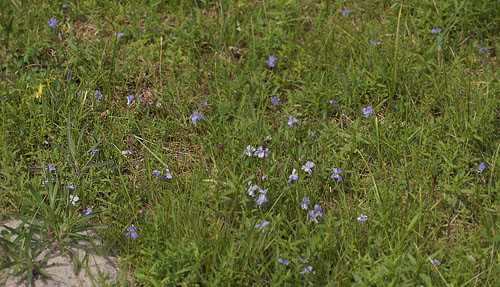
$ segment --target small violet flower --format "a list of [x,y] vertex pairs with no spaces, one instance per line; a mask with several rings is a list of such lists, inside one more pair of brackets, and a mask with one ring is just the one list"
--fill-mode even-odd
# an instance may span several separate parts
[[75,189],[73,185],[73,182],[69,182],[65,188],[73,190]]
[[303,170],[307,173],[311,174],[312,172],[312,170],[310,170],[314,167],[314,163],[310,161],[307,161],[305,165],[302,166],[302,170]]
[[[48,185],[49,183],[48,179],[42,182],[43,185]],[[55,180],[55,178],[51,178],[51,181],[54,182]]]
[[275,67],[274,61],[275,63],[276,58],[272,56],[269,56],[268,59],[268,61],[266,61],[266,64],[271,68]]
[[489,50],[485,47],[483,46],[479,46],[477,48],[481,51],[486,52]]
[[353,10],[343,10],[342,13],[342,15],[347,15],[353,12],[351,11]]
[[114,33],[114,36],[118,39],[119,39],[124,36],[124,33]]
[[439,33],[442,29],[440,28],[435,28],[431,29],[431,34]]
[[255,228],[257,229],[261,227],[263,228],[263,232],[262,232],[264,235],[265,231],[265,227],[269,225],[271,223],[267,222],[269,221],[263,220],[261,224],[255,224]]
[[288,265],[291,263],[289,261],[285,259],[279,258],[278,261],[278,263]]
[[378,41],[370,40],[370,44],[374,46],[378,46],[382,43],[379,41]]
[[172,176],[169,170],[170,169],[166,169],[166,174],[160,177],[163,179],[172,179]]
[[201,105],[202,106],[207,106],[208,102],[206,99]]
[[88,215],[92,213],[92,211],[93,211],[91,206],[89,206],[91,205],[87,206],[85,210],[82,211],[83,216],[84,215]]
[[98,152],[99,150],[100,149],[95,149],[90,152],[86,154],[88,155],[86,156],[91,156]]
[[339,106],[337,102],[333,100],[329,100],[329,103],[334,105],[335,106]]
[[161,172],[157,170],[153,170],[152,173],[152,177],[154,178],[159,177],[161,176]]
[[57,38],[61,41],[62,40],[62,36],[61,33],[58,33]]
[[312,266],[307,266],[304,270],[300,272],[300,274],[304,274],[312,272],[312,268],[313,270]]
[[56,167],[55,169],[52,164],[49,164],[47,169],[46,167],[45,170],[46,172],[48,170],[50,172],[56,171]]
[[127,98],[127,105],[130,105],[131,104],[133,99],[134,99],[134,95],[129,95]]
[[280,98],[278,98],[275,96],[273,96],[273,98],[271,100],[274,106],[278,105],[280,102]]
[[195,110],[191,116],[190,115],[190,119],[194,122],[192,123],[196,124],[196,121],[204,117],[202,115],[198,113],[198,110]]
[[126,238],[130,238],[134,239],[138,237],[138,235],[136,231],[136,227],[132,225],[133,226],[127,226],[127,231],[128,231],[125,235]]
[[67,74],[67,81],[71,81],[72,79],[72,72],[70,69]]
[[485,168],[485,166],[484,162],[482,162],[475,168],[477,169],[475,169],[478,174],[481,174]]
[[70,195],[70,200],[72,205],[75,206],[76,206],[76,202],[80,201],[79,200],[79,197],[78,196]]
[[267,151],[270,149],[266,148],[264,149],[261,145],[254,153],[254,155],[260,157],[258,158],[263,158],[268,156]]
[[435,259],[431,260],[430,260],[432,264],[440,266],[438,265],[441,265],[441,262]]
[[305,210],[308,210],[308,206],[310,203],[310,199],[309,201],[308,197],[304,197],[302,201],[300,203],[300,207]]
[[362,111],[366,119],[367,118],[368,118],[369,115],[373,113],[373,110],[371,106],[366,107],[368,108],[362,108]]
[[51,17],[49,21],[47,22],[50,28],[55,28],[55,26],[58,22],[55,18]]
[[252,185],[252,183],[250,180],[248,183],[249,189],[248,187],[247,193],[252,197],[256,196],[255,195],[255,191],[259,189],[260,188],[256,185]]
[[296,169],[294,169],[293,168],[292,173],[289,177],[288,183],[290,183],[295,180],[295,181],[298,180],[298,176],[296,172]]
[[269,201],[267,197],[266,198],[267,190],[262,190],[260,187],[259,189],[259,195],[257,199],[255,200],[257,204],[259,207],[260,208],[263,203],[265,203],[269,202]]
[[319,217],[317,216],[322,217],[322,209],[319,205],[315,205],[314,208],[314,210],[311,210],[309,213],[310,217],[310,221],[315,221],[313,222],[318,223],[317,219],[315,218]]
[[297,122],[297,120],[293,115],[289,115],[289,120],[288,118],[287,124],[291,127],[293,127],[293,124]]
[[333,175],[332,173],[331,178],[334,179],[338,179],[336,180],[340,181],[342,180],[342,176],[339,174],[341,174],[343,170],[339,168],[340,169],[334,168],[332,168]]
[[359,214],[361,215],[357,218],[357,222],[365,222],[367,220],[367,216],[363,214]]
[[123,150],[122,153],[124,155],[132,155],[133,153],[133,151],[129,150]]
[[313,131],[309,131],[310,135],[316,138],[318,137],[314,134],[314,132]]
[[299,261],[303,263],[309,263],[308,259],[305,259],[299,258]]
[[65,3],[64,4],[63,3],[61,7],[64,8],[68,7],[68,5],[69,4]]
[[248,156],[252,156],[253,152],[255,152],[256,149],[250,145],[249,144],[245,150],[244,149],[244,154]]
[[95,99],[99,99],[98,100],[102,98],[103,96],[103,95],[100,90],[96,90],[95,93]]

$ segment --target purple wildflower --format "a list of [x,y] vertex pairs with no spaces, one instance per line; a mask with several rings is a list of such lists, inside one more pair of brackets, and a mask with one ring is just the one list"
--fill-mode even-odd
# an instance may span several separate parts
[[483,46],[479,46],[477,48],[481,51],[486,52],[489,50],[485,47]]
[[49,170],[47,171],[51,172],[56,171],[56,168],[52,166],[54,165],[50,164],[49,163],[48,168],[45,168],[45,171]]
[[260,208],[263,203],[265,203],[269,202],[269,201],[267,197],[266,198],[267,190],[262,190],[260,187],[259,189],[259,195],[257,199],[255,200],[257,204],[259,207]]
[[61,41],[62,40],[62,36],[61,33],[58,33],[57,38]]
[[312,266],[307,266],[304,270],[299,273],[302,274],[310,273],[312,270],[313,269]]
[[114,33],[114,36],[118,39],[120,39],[123,35],[124,37],[124,33]]
[[100,149],[95,149],[93,150],[88,153],[87,152],[87,156],[91,156],[98,152],[99,150]]
[[130,105],[131,104],[133,99],[134,99],[134,95],[129,95],[127,98],[127,105]]
[[256,149],[250,145],[249,144],[245,150],[244,149],[244,154],[248,156],[252,156],[253,152],[255,152]]
[[85,210],[83,210],[82,214],[85,215],[89,215],[93,211],[91,206],[89,206],[91,205],[87,206]]
[[293,124],[297,122],[298,121],[293,115],[289,115],[289,120],[288,118],[287,124],[291,127],[293,127]]
[[75,189],[73,185],[73,182],[69,182],[65,188],[73,190]]
[[[43,185],[48,185],[49,183],[48,179],[42,182]],[[55,180],[55,178],[51,178],[51,181],[54,182]]]
[[132,155],[133,153],[133,151],[129,150],[123,150],[122,153],[124,155]]
[[279,258],[278,261],[278,263],[288,265],[291,263],[289,261],[285,259]]
[[248,183],[249,189],[248,187],[247,193],[252,197],[256,196],[255,195],[255,191],[259,189],[260,188],[256,185],[252,185],[252,183],[250,180]]
[[314,134],[314,132],[313,131],[309,131],[310,135],[316,138],[318,137]]
[[190,115],[190,119],[194,122],[192,123],[196,124],[196,121],[204,117],[202,115],[198,113],[198,110],[195,110],[191,116]]
[[274,106],[278,105],[280,102],[280,98],[278,98],[275,96],[273,96],[273,98],[271,100]]
[[266,61],[266,64],[271,68],[275,67],[274,60],[275,62],[276,58],[272,56],[269,56],[268,59],[268,61]]
[[138,235],[136,231],[136,227],[132,225],[133,226],[127,226],[127,231],[128,231],[125,236],[126,238],[130,238],[134,239],[138,237]]
[[58,22],[55,18],[51,17],[49,21],[47,22],[50,28],[55,28],[55,26]]
[[308,210],[308,206],[310,203],[310,199],[309,201],[308,197],[304,197],[302,201],[300,203],[300,207],[305,210]]
[[154,178],[159,177],[161,176],[161,172],[158,170],[153,170],[152,173],[152,177]]
[[309,263],[308,259],[305,259],[299,258],[299,261],[303,263]]
[[65,3],[64,4],[63,3],[61,7],[64,8],[68,7],[68,5],[69,4]]
[[369,115],[373,113],[373,110],[371,106],[366,107],[368,108],[362,108],[362,111],[366,119],[367,118],[368,118]]
[[481,174],[485,168],[485,166],[484,162],[482,162],[475,168],[477,169],[475,169],[478,174]]
[[342,15],[347,15],[353,12],[351,11],[353,10],[343,10],[342,13]]
[[431,260],[430,260],[432,264],[440,266],[438,265],[441,265],[441,262],[435,259]]
[[315,218],[319,217],[317,216],[322,217],[322,209],[319,205],[315,205],[314,208],[314,210],[311,210],[309,213],[310,217],[310,221],[315,221],[313,222],[318,223],[317,219]]
[[79,197],[78,196],[70,195],[70,200],[72,205],[75,206],[76,206],[76,202],[80,201],[79,200]]
[[67,74],[67,81],[71,81],[72,79],[72,72],[70,69]]
[[334,179],[334,178],[338,180],[339,181],[343,180],[342,179],[342,176],[339,174],[341,174],[343,170],[339,168],[340,169],[334,168],[332,168],[333,175],[332,173],[331,178]]
[[100,99],[104,96],[103,95],[100,90],[96,90],[95,93],[95,99],[99,100]]
[[206,99],[201,105],[202,106],[207,106],[208,102]]
[[431,34],[439,33],[442,29],[440,28],[435,28],[431,29]]
[[378,41],[370,40],[370,44],[374,46],[378,46],[382,43],[379,41]]
[[302,170],[303,170],[307,173],[311,174],[312,172],[312,170],[310,170],[314,167],[314,163],[310,161],[307,161],[305,165],[302,166]]
[[265,227],[269,225],[270,223],[268,221],[264,220],[263,219],[262,223],[258,224],[255,224],[255,228],[257,229],[261,227],[263,228],[263,232],[262,232],[264,235],[265,231]]
[[296,169],[294,169],[293,168],[292,173],[289,177],[288,183],[290,183],[295,180],[295,181],[298,180],[298,176],[296,172]]
[[266,148],[264,149],[261,145],[254,153],[254,155],[258,156],[259,158],[263,158],[268,156],[267,151],[270,149]]
[[338,104],[337,103],[337,102],[333,100],[329,100],[328,103],[332,104],[337,107],[340,105]]
[[166,169],[166,174],[160,177],[163,179],[172,179],[172,176],[169,170],[170,169]]
[[361,215],[357,218],[357,222],[365,222],[367,220],[367,216],[363,214],[359,214]]

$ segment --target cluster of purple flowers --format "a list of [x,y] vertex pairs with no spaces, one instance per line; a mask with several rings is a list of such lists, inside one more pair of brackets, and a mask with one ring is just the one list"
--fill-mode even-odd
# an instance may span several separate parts
[[152,175],[153,178],[155,178],[159,177],[163,179],[172,179],[172,176],[169,170],[170,169],[166,169],[166,171],[165,175],[162,175],[160,171],[158,170],[153,170]]
[[269,201],[266,195],[267,195],[268,190],[266,189],[264,190],[259,187],[256,185],[252,185],[252,182],[250,181],[249,180],[248,185],[249,186],[247,192],[251,197],[255,197],[256,195],[256,191],[258,191],[258,194],[256,199],[255,200],[255,201],[259,207],[259,209],[262,205],[263,204],[269,202]]
[[248,156],[252,156],[253,155],[258,157],[261,158],[267,157],[268,155],[267,153],[269,149],[262,146],[260,146],[256,149],[250,145],[249,144],[245,150],[244,149],[244,154]]

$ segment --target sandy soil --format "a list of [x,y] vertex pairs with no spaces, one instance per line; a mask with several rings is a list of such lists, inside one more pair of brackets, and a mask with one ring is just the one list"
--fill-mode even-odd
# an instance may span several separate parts
[[[85,263],[76,275],[73,270],[74,268],[71,258],[67,255],[56,252],[50,258],[43,266],[44,270],[51,274],[51,278],[46,278],[40,275],[36,276],[32,282],[31,286],[76,286],[105,286],[109,285],[114,286],[132,286],[119,272],[119,266],[120,258],[111,254],[107,254],[104,256],[98,255],[90,244],[86,242],[81,242],[77,245],[68,247],[75,254],[77,254],[82,261],[88,249],[88,269]],[[0,273],[0,286],[12,287],[15,286],[25,286],[26,282],[25,278],[12,276],[8,276],[7,272]],[[9,220],[0,224],[0,235],[4,229],[3,224],[12,227],[16,227],[20,224],[21,220]],[[45,256],[48,253],[44,253],[41,257]]]

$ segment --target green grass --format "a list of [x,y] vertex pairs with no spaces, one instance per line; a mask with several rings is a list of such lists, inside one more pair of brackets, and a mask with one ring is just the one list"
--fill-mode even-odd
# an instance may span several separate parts
[[[65,8],[51,1],[5,1],[0,10],[1,57],[0,110],[0,213],[28,214],[37,208],[28,201],[53,202],[51,187],[40,184],[50,176],[40,170],[52,163],[57,169],[56,183],[65,211],[56,214],[73,218],[90,204],[98,214],[89,223],[106,225],[98,234],[108,248],[120,251],[125,269],[137,285],[152,286],[494,286],[500,285],[500,97],[498,49],[500,1],[251,1],[76,1]],[[269,202],[259,207],[246,192],[249,179],[268,191]],[[323,214],[315,224],[299,205],[304,196],[322,207]],[[244,156],[246,145],[270,147],[266,159]],[[68,192],[60,188],[73,181],[80,200],[75,208],[68,204]],[[173,179],[151,178],[152,170],[171,170]],[[138,239],[125,239],[127,225],[137,226]],[[330,178],[332,168],[343,168],[342,182]],[[307,160],[315,163],[311,176],[300,168]],[[264,234],[253,226],[265,219],[270,222]],[[195,124],[189,118],[196,108],[204,117]],[[296,182],[286,183],[294,167],[300,177]],[[365,119],[361,109],[372,105],[374,113]],[[292,128],[286,124],[291,113],[299,120]],[[269,55],[277,58],[274,69],[265,64]],[[59,21],[54,29],[46,23],[52,16]],[[366,222],[355,222],[361,212],[369,217]],[[481,161],[487,166],[480,175],[475,170]],[[100,101],[93,98],[96,89],[105,95]],[[282,100],[276,107],[270,101],[274,95]],[[299,274],[309,264],[313,268],[310,274]],[[277,263],[279,258],[291,260],[288,266]],[[133,104],[127,106],[127,95],[134,94]],[[100,150],[92,157],[85,155],[96,147]],[[132,156],[123,156],[121,150],[133,150]],[[441,33],[431,34],[431,28],[442,28]],[[30,189],[38,190],[42,198],[34,196]],[[72,71],[72,81],[66,81],[67,72]],[[443,263],[438,266],[430,263],[433,258]],[[379,46],[369,44],[371,40],[382,42]],[[307,258],[310,263],[301,263],[298,258]],[[41,83],[40,100],[35,96]],[[343,9],[354,11],[342,16]],[[122,39],[113,35],[123,31]]]

